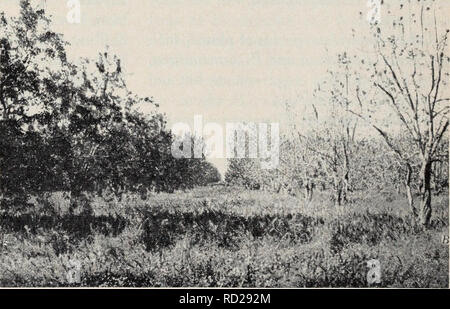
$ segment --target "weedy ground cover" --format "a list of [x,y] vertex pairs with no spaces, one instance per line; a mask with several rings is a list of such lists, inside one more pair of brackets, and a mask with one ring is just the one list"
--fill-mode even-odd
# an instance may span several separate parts
[[[330,202],[327,193],[320,193],[307,205],[294,197],[240,189],[235,187],[213,187],[172,194],[159,194],[143,200],[138,195],[91,197],[88,211],[70,214],[67,201],[62,194],[56,193],[30,201],[34,206],[18,213],[3,212],[0,217],[0,286],[115,286],[138,287],[146,286],[257,287],[367,287],[367,260],[376,259],[380,261],[382,287],[447,287],[449,270],[448,259],[449,249],[444,237],[448,234],[448,198],[445,194],[436,197],[431,227],[425,231],[412,220],[404,198],[395,194],[375,193],[355,199],[346,206],[336,207]],[[67,276],[74,266],[79,264],[80,282],[70,283]]]

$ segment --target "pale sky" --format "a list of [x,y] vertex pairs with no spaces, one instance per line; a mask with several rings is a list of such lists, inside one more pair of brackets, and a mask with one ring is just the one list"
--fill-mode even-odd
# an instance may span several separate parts
[[[338,1],[294,0],[81,0],[81,24],[68,24],[66,17],[69,10],[66,5],[67,0],[47,0],[47,11],[52,15],[55,30],[64,34],[64,38],[72,44],[68,49],[71,57],[94,57],[108,45],[112,51],[121,57],[130,88],[140,94],[153,97],[172,121],[192,121],[193,114],[200,114],[208,121],[266,121],[279,119],[283,113],[283,102],[296,100],[314,87],[324,74],[328,57],[346,49],[351,42],[351,20],[358,22],[358,11],[367,11],[366,0],[341,0],[338,5],[329,5]],[[1,6],[5,3],[16,8],[18,0],[1,0]]]
[[[47,12],[53,16],[54,29],[64,34],[64,38],[72,44],[68,49],[70,57],[94,57],[107,46],[121,58],[130,89],[144,96],[152,96],[160,105],[160,109],[167,114],[170,123],[181,121],[191,123],[195,114],[202,115],[205,122],[247,121],[262,122],[276,121],[282,123],[286,116],[283,107],[286,101],[296,104],[306,104],[312,90],[323,77],[327,67],[337,53],[349,49],[364,48],[364,42],[353,42],[350,29],[361,26],[359,12],[368,13],[367,0],[146,0],[81,0],[81,23],[69,24],[66,17],[69,11],[66,0],[47,0]],[[0,0],[0,10],[14,11],[17,6],[17,0]],[[215,162],[223,173],[225,162]]]

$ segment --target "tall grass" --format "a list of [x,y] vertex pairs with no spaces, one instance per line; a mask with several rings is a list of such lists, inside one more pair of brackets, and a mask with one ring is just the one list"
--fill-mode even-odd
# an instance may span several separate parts
[[[348,205],[336,208],[330,202],[326,193],[319,194],[307,205],[292,197],[225,187],[199,189],[173,194],[159,194],[144,200],[134,195],[117,198],[113,196],[93,197],[90,203],[92,211],[69,215],[68,203],[60,193],[31,201],[35,207],[17,214],[3,213],[0,218],[0,286],[189,286],[236,287],[367,287],[367,260],[377,259],[381,262],[381,287],[448,287],[448,246],[442,242],[442,235],[448,235],[448,196],[434,197],[433,224],[426,232],[411,219],[404,198],[393,194],[373,193],[367,196],[356,198]],[[81,283],[68,283],[67,275],[75,261],[81,264]]]

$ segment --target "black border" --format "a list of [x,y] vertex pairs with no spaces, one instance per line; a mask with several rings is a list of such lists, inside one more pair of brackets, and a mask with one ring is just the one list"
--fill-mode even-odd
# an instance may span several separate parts
[[[183,288],[179,289],[45,289],[0,289],[0,298],[5,308],[25,301],[32,307],[41,302],[45,307],[52,306],[65,309],[69,306],[90,306],[94,304],[91,297],[99,301],[102,307],[119,306],[129,309],[133,307],[140,308],[164,308],[175,307],[216,308],[227,308],[237,306],[245,306],[249,305],[261,307],[272,306],[282,308],[314,308],[324,306],[342,306],[346,308],[368,308],[372,307],[383,309],[394,304],[391,299],[397,299],[403,307],[408,302],[414,301],[416,305],[422,302],[427,305],[439,303],[441,299],[443,304],[448,303],[449,289],[319,289],[196,289]],[[225,304],[217,299],[223,298],[223,294],[270,294],[270,304],[249,304],[231,303]],[[187,294],[197,296],[213,296],[215,300],[210,307],[203,304],[179,304],[180,296]],[[3,302],[6,297],[11,301],[10,306]]]

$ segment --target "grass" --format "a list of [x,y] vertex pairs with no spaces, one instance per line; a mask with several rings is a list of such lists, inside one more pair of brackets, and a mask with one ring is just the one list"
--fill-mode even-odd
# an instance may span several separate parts
[[[448,197],[443,195],[434,197],[433,225],[429,230],[423,231],[411,218],[404,198],[394,194],[376,193],[354,199],[350,204],[337,208],[332,205],[326,193],[319,193],[308,206],[293,197],[245,190],[231,187],[214,187],[170,194],[159,194],[144,200],[131,194],[119,199],[113,196],[93,197],[90,204],[92,211],[69,214],[67,201],[62,194],[56,193],[30,201],[35,207],[19,214],[4,213],[0,215],[0,286],[73,286],[180,287],[367,287],[367,260],[379,259],[381,267],[381,283],[376,286],[389,287],[449,287],[449,247],[442,242],[442,235],[448,235]],[[67,277],[75,262],[81,264],[81,282],[74,284],[69,283]]]

